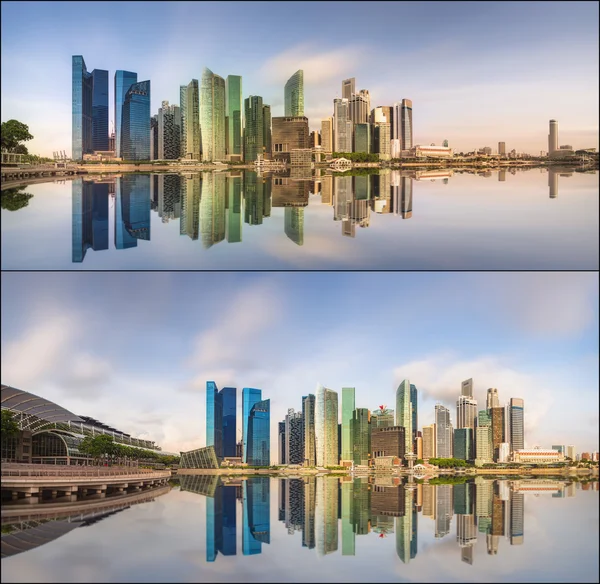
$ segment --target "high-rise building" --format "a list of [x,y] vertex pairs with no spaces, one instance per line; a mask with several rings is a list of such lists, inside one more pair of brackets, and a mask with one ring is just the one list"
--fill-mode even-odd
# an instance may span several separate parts
[[311,131],[309,135],[309,146],[310,148],[314,148],[320,146],[320,133],[317,131]]
[[436,457],[436,428],[435,424],[431,424],[423,427],[423,459],[426,460]]
[[181,111],[179,107],[175,105],[169,105],[169,101],[163,101],[162,106],[158,111],[158,160],[175,160],[180,157],[181,137]]
[[549,123],[548,148],[548,154],[549,156],[558,150],[558,122],[552,118]]
[[304,429],[305,460],[303,465],[307,466],[316,466],[316,454],[315,431],[315,413],[316,399],[314,394],[310,394],[302,397],[302,402]]
[[225,83],[224,79],[205,67],[203,71],[200,94],[200,119],[203,161],[220,161],[225,159],[225,114],[226,110]]
[[302,412],[296,412],[291,408],[285,418],[285,438],[286,464],[303,464],[305,455],[304,452],[304,422]]
[[355,396],[355,388],[346,387],[342,389],[342,433],[341,456],[341,461],[353,461],[354,430]]
[[228,75],[226,81],[226,107],[228,122],[227,150],[226,154],[229,156],[239,156],[241,161],[243,150],[243,135],[244,125],[242,107],[242,76]]
[[473,438],[474,428],[468,427],[461,428],[454,429],[453,440],[453,457],[467,461],[475,458],[474,453],[474,445]]
[[389,427],[394,426],[395,421],[394,410],[389,409],[382,405],[380,405],[373,413],[374,420],[372,420],[373,425],[378,428]]
[[158,160],[158,113],[152,116],[150,123],[150,160]]
[[477,411],[477,401],[471,397],[462,394],[457,401],[457,428],[470,428],[474,430],[476,425]]
[[403,380],[398,387],[396,394],[396,425],[401,426],[405,428],[406,446],[406,453],[414,453],[413,436],[413,417],[411,393],[411,389],[409,380]]
[[92,128],[93,110],[93,81],[92,74],[87,72],[85,62],[82,56],[72,56],[72,158],[75,160],[83,160],[83,155],[93,152],[93,132]]
[[242,395],[242,454],[243,462],[247,462],[248,456],[248,445],[249,425],[250,412],[255,404],[261,401],[262,392],[260,389],[250,388],[243,388]]
[[505,408],[500,406],[491,408],[492,426],[492,445],[494,452],[494,460],[498,460],[500,445],[505,442]]
[[416,386],[414,384],[410,384],[410,395],[412,415],[412,430],[413,450],[416,454],[416,442],[418,431],[418,394]]
[[466,380],[461,383],[461,396],[464,396],[468,397],[473,398],[473,380],[471,377],[470,379]]
[[329,117],[321,121],[321,144],[324,152],[328,153],[333,152],[334,143],[333,138],[333,118]]
[[92,71],[92,142],[93,150],[98,151],[104,151],[109,150],[109,144],[108,121],[109,116],[108,95],[108,71],[96,69]]
[[262,97],[258,96],[250,96],[244,100],[245,112],[244,153],[244,159],[247,163],[256,161],[258,155],[263,155],[264,145],[264,130],[263,107]]
[[316,462],[317,466],[334,466],[338,464],[338,394],[333,390],[326,388],[319,384],[317,387],[317,391],[315,411],[316,457]]
[[393,104],[393,116],[394,122],[391,126],[390,135],[391,140],[398,140],[399,144],[399,148],[402,149],[402,130],[401,126],[402,112],[402,102],[398,101]]
[[286,424],[285,420],[278,423],[278,454],[279,464],[283,465],[287,464],[286,453]]
[[130,86],[126,93],[122,111],[122,124],[121,140],[122,159],[127,160],[150,160],[150,105],[151,101],[150,80],[136,83]]
[[284,231],[287,237],[297,245],[302,246],[304,242],[303,236],[304,234],[304,209],[297,207],[286,207],[284,211]]
[[501,156],[505,156],[506,154],[506,146],[505,142],[498,142],[498,154]]
[[524,401],[519,398],[511,398],[509,406],[510,408],[510,439],[511,451],[524,449]]
[[283,153],[289,153],[293,150],[298,149],[305,149],[309,147],[309,131],[308,118],[302,116],[300,117],[276,117],[272,118],[272,154],[275,155]]
[[286,83],[284,93],[284,97],[285,117],[304,117],[304,99],[303,76],[303,70],[299,70],[292,75]]
[[492,422],[490,410],[480,410],[477,419],[477,427],[475,432],[476,452],[475,454],[476,464],[492,463],[494,455],[492,439]]
[[355,78],[350,78],[342,81],[342,98],[350,99],[355,92]]
[[271,113],[271,109],[270,105],[263,105],[263,155],[267,158],[271,158],[272,148],[272,130]]
[[215,382],[207,381],[206,437],[206,446],[214,446],[216,456],[220,458],[236,456],[236,427],[237,423],[236,406],[236,388],[226,387],[219,391]]
[[248,425],[247,450],[247,464],[258,466],[270,466],[270,399],[257,401],[252,407],[249,414]]
[[354,152],[361,153],[371,153],[371,128],[370,124],[366,123],[357,123],[354,128]]
[[450,419],[450,414],[449,410],[440,404],[436,404],[435,409],[436,443],[436,458],[452,458],[453,440],[453,428]]
[[373,152],[379,155],[380,160],[389,160],[391,156],[390,123],[377,122],[373,124]]
[[413,146],[413,129],[412,106],[412,101],[408,99],[403,99],[401,109],[401,130],[402,150],[410,150]]
[[405,429],[401,426],[376,427],[371,427],[371,450],[373,458],[386,457],[391,456],[399,458],[403,463],[406,452],[406,442]]
[[370,98],[368,90],[362,90],[358,94],[353,94],[348,98],[349,112],[349,118],[354,124],[361,123],[361,124],[368,123],[370,110]]
[[352,124],[349,118],[349,103],[347,99],[335,99],[334,100],[334,130],[334,152],[352,152]]
[[127,92],[131,86],[137,82],[137,73],[120,70],[116,70],[114,80],[115,136],[115,157],[122,157],[122,111]]
[[487,390],[486,409],[489,410],[499,406],[498,390],[495,388],[490,388]]
[[199,161],[201,160],[201,147],[199,101],[199,85],[197,79],[192,79],[190,83],[186,86],[182,86],[180,93],[181,124],[182,128],[181,157]]
[[566,457],[570,458],[573,461],[577,460],[576,459],[576,455],[575,446],[573,445],[568,445],[566,448]]
[[355,465],[368,465],[371,453],[371,436],[370,413],[367,408],[357,408],[354,412],[352,423],[352,443],[353,447],[352,458]]

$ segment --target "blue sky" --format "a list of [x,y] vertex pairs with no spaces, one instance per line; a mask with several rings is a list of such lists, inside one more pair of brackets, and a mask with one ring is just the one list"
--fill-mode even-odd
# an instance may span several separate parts
[[[441,143],[445,138],[460,151],[506,141],[507,148],[536,153],[547,148],[548,120],[559,120],[559,143],[582,147],[598,147],[598,4],[593,2],[353,2],[345,4],[321,2],[168,2],[39,2],[2,2],[2,120],[16,118],[28,124],[34,137],[29,150],[46,155],[71,148],[71,55],[82,54],[89,69],[109,69],[111,88],[115,69],[131,70],[152,83],[152,112],[156,112],[162,100],[178,103],[180,85],[200,76],[205,65],[219,75],[238,74],[243,76],[243,96],[260,95],[272,106],[273,116],[283,115],[283,85],[299,67],[305,71],[305,111],[312,129],[320,128],[320,120],[332,114],[334,97],[340,96],[342,79],[355,76],[357,89],[369,89],[372,106],[387,105],[406,97],[413,99],[414,141],[420,144]],[[111,98],[110,117],[114,116]]]
[[374,408],[383,403],[394,409],[395,391],[400,380],[408,377],[419,389],[419,427],[433,422],[434,404],[439,401],[449,407],[453,421],[461,381],[473,376],[477,401],[484,408],[487,387],[497,387],[501,404],[516,396],[525,399],[526,445],[574,444],[578,451],[598,450],[598,273],[49,273],[2,273],[2,382],[51,399],[79,414],[92,416],[127,432],[156,440],[168,451],[188,450],[205,444],[205,381],[214,379],[219,386],[258,387],[271,402],[272,457],[276,457],[276,426],[290,407],[301,408],[301,396],[314,391],[318,382],[341,393],[342,386],[356,386],[356,406]]

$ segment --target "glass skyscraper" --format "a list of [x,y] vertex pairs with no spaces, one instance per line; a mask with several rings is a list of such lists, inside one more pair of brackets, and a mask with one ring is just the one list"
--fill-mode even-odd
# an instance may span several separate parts
[[98,151],[107,151],[109,147],[109,142],[108,121],[109,117],[108,94],[108,71],[95,69],[92,73],[93,96],[92,101],[92,140],[93,150]]
[[200,119],[203,161],[219,161],[225,159],[225,129],[226,101],[225,82],[223,78],[215,74],[209,69],[205,67],[202,76],[200,95]]
[[83,57],[79,55],[72,57],[72,158],[75,160],[82,160],[84,154],[93,152],[93,80],[92,73],[88,73]]
[[354,457],[353,449],[354,441],[354,436],[353,432],[354,428],[355,400],[355,388],[346,387],[342,389],[342,433],[341,456],[341,460],[346,461],[351,461]]
[[411,386],[409,380],[403,380],[400,384],[396,392],[396,425],[401,426],[405,428],[406,450],[406,454],[413,453],[414,449],[413,440],[413,424],[412,395]]
[[236,388],[226,387],[219,391],[214,381],[207,381],[207,390],[206,429],[206,446],[214,446],[216,455],[219,458],[236,456],[236,426],[237,422],[236,411]]
[[199,87],[198,80],[192,79],[190,83],[186,86],[180,86],[181,135],[181,146],[180,151],[182,157],[195,160],[201,161],[200,127],[199,106]]
[[519,450],[524,448],[524,401],[519,398],[510,398],[510,437],[511,451]]
[[317,391],[315,413],[316,459],[317,466],[333,466],[337,465],[339,461],[338,454],[338,393],[319,384],[317,387]]
[[353,449],[353,461],[355,465],[368,465],[371,451],[371,440],[370,413],[368,409],[364,408],[358,408],[354,411],[352,439]]
[[122,159],[127,160],[150,160],[150,80],[132,84],[127,91],[122,110]]
[[412,110],[412,101],[408,99],[403,99],[401,109],[401,128],[402,150],[408,150],[412,148],[413,144],[413,133]]
[[269,399],[256,402],[250,411],[248,423],[247,456],[247,464],[254,466],[270,466],[270,401]]
[[310,394],[302,397],[302,405],[304,421],[304,428],[305,436],[304,440],[305,450],[305,466],[316,466],[316,445],[315,422],[315,415],[316,399],[314,394]]
[[115,118],[115,154],[118,158],[122,156],[122,110],[127,92],[131,86],[137,82],[137,73],[120,70],[115,71],[114,86],[114,96]]
[[250,423],[251,417],[251,413],[255,405],[262,401],[261,400],[262,391],[260,389],[250,388],[243,388],[242,395],[242,454],[243,462],[250,464],[249,460],[250,456],[249,443],[250,434],[252,427]]
[[116,180],[121,182],[121,216],[123,227],[129,235],[137,240],[150,240],[150,175],[126,175]]
[[227,155],[237,155],[241,156],[243,148],[242,142],[243,130],[244,126],[243,122],[242,103],[242,76],[229,75],[226,80],[226,96],[228,124],[228,148]]
[[264,110],[262,97],[258,96],[250,96],[244,100],[245,111],[244,158],[245,162],[252,162],[256,161],[258,155],[262,155],[264,148],[264,120],[263,116]]
[[436,458],[452,458],[453,440],[453,429],[450,420],[450,414],[449,410],[440,404],[436,404],[435,407],[436,444]]
[[416,441],[418,429],[418,394],[416,386],[410,383],[410,395],[412,414],[412,430],[413,450],[416,454]]
[[291,117],[304,116],[304,99],[303,76],[303,70],[299,70],[292,75],[286,83],[284,93],[285,117]]
[[370,153],[371,149],[371,128],[370,124],[366,123],[356,124],[354,128],[354,152],[361,153]]
[[286,207],[284,211],[284,231],[287,237],[297,245],[302,246],[304,242],[303,235],[304,237],[304,209],[296,207]]

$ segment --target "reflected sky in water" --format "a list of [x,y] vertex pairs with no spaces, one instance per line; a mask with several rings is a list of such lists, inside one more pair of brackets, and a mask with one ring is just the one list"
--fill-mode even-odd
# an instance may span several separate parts
[[180,486],[148,503],[140,503],[84,524],[79,517],[75,528],[65,518],[44,524],[44,543],[27,551],[4,553],[33,527],[27,522],[12,521],[12,533],[3,533],[2,582],[78,582],[247,581],[251,582],[318,581],[351,582],[444,581],[494,582],[505,581],[598,581],[598,483],[571,483],[550,479],[493,481],[481,478],[455,484],[400,483],[397,479],[365,479],[309,478],[285,479],[262,477],[224,482],[216,476],[182,476]]
[[52,269],[68,270],[205,269],[243,270],[266,269],[407,269],[524,269],[598,269],[598,174],[561,169],[487,171],[475,174],[439,170],[417,171],[385,171],[369,175],[347,176],[322,172],[317,176],[259,176],[253,172],[235,172],[107,176],[29,185],[17,193],[3,194],[2,217],[2,269],[21,270]]

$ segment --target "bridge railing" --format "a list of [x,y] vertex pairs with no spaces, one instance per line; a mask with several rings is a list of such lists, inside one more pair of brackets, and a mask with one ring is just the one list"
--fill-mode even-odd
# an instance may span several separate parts
[[1,468],[1,477],[103,477],[132,476],[144,475],[148,476],[161,475],[165,474],[165,471],[157,471],[150,469],[121,469],[117,470],[111,469],[103,469],[99,468],[95,469],[85,468],[79,467],[79,470],[61,469],[52,470],[46,469],[42,470],[32,469],[9,469]]

